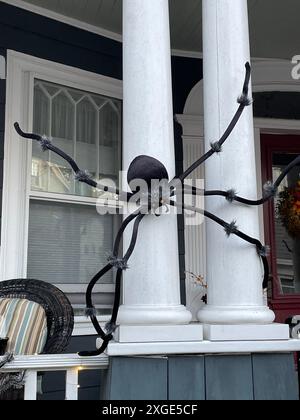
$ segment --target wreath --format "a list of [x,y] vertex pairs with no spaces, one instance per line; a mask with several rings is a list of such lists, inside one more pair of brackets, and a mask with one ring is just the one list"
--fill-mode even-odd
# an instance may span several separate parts
[[277,205],[277,213],[280,219],[282,224],[286,229],[289,234],[292,238],[300,238],[300,181],[298,181],[295,187],[285,187],[283,191],[279,195],[279,199]]

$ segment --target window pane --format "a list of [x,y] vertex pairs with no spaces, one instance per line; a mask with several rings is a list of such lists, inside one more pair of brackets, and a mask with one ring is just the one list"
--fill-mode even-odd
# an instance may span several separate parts
[[[28,251],[28,278],[35,278],[55,284],[87,284],[91,279],[107,262],[107,258],[113,248],[114,224],[118,222],[118,216],[108,215],[99,215],[94,206],[88,206],[73,204],[55,203],[51,202],[31,200],[30,207]],[[102,279],[100,283],[113,283],[112,271]]]
[[77,142],[92,144],[96,144],[96,107],[91,103],[89,99],[85,98],[78,104],[77,109],[78,116],[77,119],[77,132],[76,130],[77,138]]
[[108,101],[106,105],[100,110],[100,153],[99,157],[100,173],[100,178],[108,176],[118,183],[118,175],[121,159],[119,146],[120,130],[120,125],[118,122],[120,118],[121,110],[117,105],[111,101]]
[[51,135],[55,138],[73,140],[74,138],[74,128],[75,108],[70,98],[64,93],[61,93],[52,100],[52,130]]
[[[34,94],[34,131],[42,135],[45,134],[52,137],[53,143],[72,157],[78,164],[81,169],[89,172],[91,176],[97,180],[109,177],[118,183],[118,175],[121,168],[121,101],[42,81],[36,79]],[[85,185],[75,182],[73,174],[68,164],[58,156],[51,152],[42,152],[37,144],[33,142],[32,190],[62,194],[77,195],[85,197],[98,197],[97,191]]]
[[39,133],[42,135],[50,135],[50,99],[40,86],[36,84],[34,92],[34,112],[33,127],[34,131]]

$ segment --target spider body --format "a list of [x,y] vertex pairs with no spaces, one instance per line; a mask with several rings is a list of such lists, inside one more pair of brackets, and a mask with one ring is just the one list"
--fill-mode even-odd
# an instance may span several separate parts
[[158,160],[152,157],[144,155],[142,155],[135,158],[130,165],[127,174],[127,182],[133,194],[135,194],[137,203],[148,209],[146,210],[155,212],[163,203],[163,199],[168,193],[168,185],[169,177],[168,172],[164,165]]
[[153,180],[163,181],[161,180],[169,180],[168,172],[164,165],[158,160],[152,157],[144,155],[142,155],[135,158],[130,165],[127,175],[127,180],[129,187],[135,180],[141,180],[145,181],[148,187],[151,188]]
[[[242,115],[245,107],[251,105],[252,100],[248,95],[251,72],[250,64],[246,63],[246,74],[242,94],[237,100],[238,108],[229,125],[219,141],[211,143],[211,148],[182,174],[176,180],[176,186],[171,187],[173,180],[169,183],[169,174],[163,163],[152,157],[143,155],[135,158],[129,168],[127,178],[128,184],[131,189],[131,193],[115,190],[108,186],[94,181],[87,172],[81,170],[73,159],[64,152],[53,145],[47,137],[31,133],[24,133],[20,128],[19,124],[15,122],[15,128],[18,134],[24,138],[34,140],[40,143],[42,150],[49,150],[57,154],[67,161],[73,170],[77,181],[85,183],[94,188],[119,194],[120,200],[128,202],[139,194],[138,200],[139,208],[124,220],[115,240],[113,253],[108,260],[108,264],[97,273],[91,281],[87,289],[86,296],[87,314],[91,319],[96,331],[102,339],[103,343],[100,349],[92,352],[81,352],[80,356],[95,356],[104,352],[110,341],[117,326],[117,319],[120,302],[122,274],[128,267],[128,262],[134,250],[137,240],[140,223],[147,214],[158,209],[164,204],[175,207],[182,206],[176,199],[182,192],[184,187],[185,193],[193,195],[222,196],[230,203],[237,202],[241,205],[257,206],[263,204],[267,201],[273,199],[280,185],[289,172],[300,163],[300,156],[290,163],[275,182],[268,185],[263,198],[256,200],[252,200],[237,196],[234,189],[227,191],[204,191],[191,187],[186,186],[184,182],[187,177],[215,153],[221,153],[223,145],[230,136]],[[111,319],[104,331],[98,321],[92,299],[92,292],[97,282],[108,272],[114,268],[117,270],[115,290],[115,298]],[[257,239],[251,237],[239,230],[235,222],[229,223],[210,213],[200,208],[183,204],[184,209],[203,214],[207,218],[223,227],[228,237],[234,235],[256,247],[258,255],[263,264],[264,270],[263,288],[267,288],[269,277],[269,268],[267,254],[267,248]],[[127,251],[120,257],[120,246],[124,232],[131,222],[134,222],[131,240]]]

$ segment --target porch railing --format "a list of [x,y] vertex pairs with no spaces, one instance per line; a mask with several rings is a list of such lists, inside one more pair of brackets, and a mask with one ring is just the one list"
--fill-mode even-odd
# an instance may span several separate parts
[[107,369],[109,364],[108,357],[105,355],[87,358],[82,358],[74,354],[66,355],[50,355],[28,356],[18,356],[10,363],[0,370],[0,373],[16,372],[25,371],[25,381],[24,400],[37,400],[37,376],[38,372],[54,372],[65,371],[66,375],[65,400],[78,400],[79,380],[80,371],[87,370],[103,370]]

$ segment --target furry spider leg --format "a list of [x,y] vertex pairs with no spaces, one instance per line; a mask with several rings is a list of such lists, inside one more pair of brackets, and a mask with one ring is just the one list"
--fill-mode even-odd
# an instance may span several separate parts
[[[126,218],[123,222],[119,230],[115,241],[113,255],[109,259],[109,264],[105,267],[98,273],[94,277],[89,284],[86,293],[86,306],[87,304],[86,312],[87,316],[89,316],[97,332],[103,340],[106,335],[103,331],[98,322],[96,316],[96,311],[92,301],[92,296],[93,290],[97,282],[109,271],[114,267],[121,270],[121,271],[127,269],[128,256],[128,252],[123,259],[118,259],[119,250],[121,241],[125,230],[128,225],[136,218],[140,216],[141,208]],[[116,291],[115,298],[113,314],[116,310],[116,300],[119,299],[117,295],[118,291],[118,283],[116,280]],[[136,231],[134,227],[133,234],[133,238]]]
[[118,259],[119,249],[123,234],[126,228],[130,223],[132,221],[137,217],[142,209],[141,208],[126,218],[123,222],[118,232],[115,240],[114,247],[113,256],[109,258],[109,264],[105,267],[98,273],[94,277],[89,284],[86,293],[86,313],[89,317],[95,313],[95,309],[92,302],[92,293],[94,288],[96,284],[102,276],[106,274],[108,271],[114,267],[115,262],[115,266],[119,260],[120,265],[122,261]]
[[[128,262],[135,248],[138,235],[139,226],[145,215],[143,214],[136,214],[134,217],[136,218],[133,229],[133,231],[130,245],[123,259],[119,259],[112,257],[116,259],[106,266],[100,273],[109,271],[112,267],[118,267],[117,272],[116,280],[114,304],[111,319],[106,325],[106,333],[101,327],[97,319],[95,311],[89,315],[96,330],[103,342],[100,348],[94,351],[83,351],[78,354],[82,357],[96,356],[102,354],[106,349],[109,343],[113,338],[113,334],[116,328],[116,325],[120,302],[121,291],[122,273],[127,267]],[[126,227],[133,219],[133,215],[131,215],[123,222],[123,233]],[[114,253],[118,247],[119,248],[120,241],[123,235],[119,234],[115,246]],[[88,297],[91,304],[91,297],[92,289],[91,287]],[[95,279],[100,278],[97,274],[91,282],[96,284]],[[120,268],[120,264],[123,266]]]
[[184,191],[190,192],[194,195],[205,196],[223,196],[227,201],[231,202],[235,201],[246,205],[253,206],[258,206],[263,204],[274,198],[277,192],[279,187],[283,181],[292,169],[300,164],[300,155],[288,165],[274,183],[270,182],[266,183],[264,187],[265,196],[260,199],[256,200],[252,200],[241,197],[237,195],[234,189],[226,191],[218,190],[207,191],[199,189],[195,187],[184,185]]
[[[243,113],[244,109],[252,104],[252,100],[249,96],[249,86],[251,74],[251,67],[248,61],[245,66],[246,70],[245,78],[242,93],[237,101],[239,105],[238,109],[235,114],[228,127],[220,139],[216,142],[211,144],[211,149],[206,153],[198,160],[193,164],[182,174],[177,179],[182,182],[195,170],[207,160],[216,153],[220,153],[222,151],[222,147],[233,131],[240,119]],[[176,177],[172,180],[175,181]]]
[[16,122],[14,125],[16,131],[21,137],[39,142],[43,151],[49,150],[56,154],[65,160],[71,167],[74,172],[76,181],[84,183],[94,188],[96,188],[105,192],[109,192],[114,194],[119,195],[120,200],[128,202],[133,196],[133,194],[128,192],[121,191],[117,188],[114,188],[97,182],[91,178],[87,171],[81,170],[73,159],[63,151],[52,144],[51,140],[47,137],[32,133],[26,133],[21,130],[19,123]]
[[[102,348],[94,352],[81,352],[80,355],[84,356],[97,355],[102,353],[106,348],[109,342],[113,337],[113,333],[115,329],[120,301],[122,271],[126,269],[128,261],[134,250],[137,239],[139,225],[144,216],[141,213],[144,207],[141,207],[124,221],[117,235],[114,247],[114,252],[108,264],[97,273],[89,284],[86,294],[87,310],[87,314],[90,318],[95,329],[103,340]],[[102,329],[97,319],[95,309],[92,302],[92,292],[97,282],[108,272],[115,267],[117,271],[114,304],[111,320],[106,326],[107,332]],[[85,183],[91,187],[100,189],[106,192],[111,192],[119,195],[122,200],[127,202],[135,195],[132,193],[124,192],[102,184],[95,181],[89,176],[87,172],[81,170],[76,163],[71,157],[51,143],[50,139],[33,133],[24,133],[17,122],[14,126],[18,134],[24,138],[39,141],[43,151],[49,150],[55,153],[67,161],[73,170],[77,181]],[[129,223],[136,218],[131,241],[128,251],[123,259],[118,258],[120,243],[124,232]]]
[[[185,204],[183,206],[184,209],[198,213],[213,221],[223,227],[228,237],[235,235],[245,241],[251,244],[256,246],[257,251],[263,262],[264,272],[263,289],[267,289],[269,278],[269,266],[267,257],[268,253],[268,248],[261,243],[258,239],[251,237],[239,230],[237,226],[235,221],[228,223],[211,213],[205,210]],[[182,204],[181,204],[171,200],[166,203],[174,207],[182,208]]]

